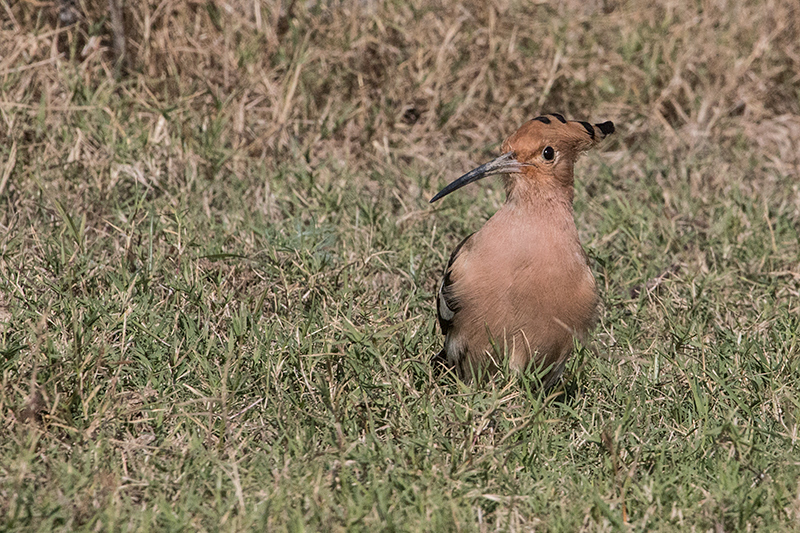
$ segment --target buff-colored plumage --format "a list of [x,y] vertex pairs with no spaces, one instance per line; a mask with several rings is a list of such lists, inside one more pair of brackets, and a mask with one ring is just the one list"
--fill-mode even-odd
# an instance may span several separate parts
[[437,301],[439,320],[446,338],[444,349],[436,358],[456,370],[461,379],[469,380],[478,369],[491,371],[501,364],[500,358],[507,357],[509,367],[516,370],[549,370],[542,378],[547,388],[557,381],[573,348],[573,337],[583,338],[595,322],[598,302],[594,279],[579,240],[573,216],[573,167],[578,156],[615,130],[611,122],[593,125],[587,122],[565,120],[561,115],[551,114],[528,121],[504,142],[501,156],[454,181],[430,201],[436,200],[469,183],[493,174],[504,174],[507,202],[475,233],[468,237],[455,249],[445,270]]

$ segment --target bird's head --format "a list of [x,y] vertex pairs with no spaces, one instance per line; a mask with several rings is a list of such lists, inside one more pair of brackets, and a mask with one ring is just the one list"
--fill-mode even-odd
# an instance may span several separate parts
[[581,121],[568,121],[558,114],[551,114],[538,117],[525,123],[503,143],[501,156],[471,171],[452,182],[430,200],[433,202],[470,183],[495,174],[505,174],[507,191],[510,199],[519,189],[530,190],[538,190],[545,186],[561,187],[570,190],[570,200],[573,181],[573,168],[578,156],[615,131],[614,124],[610,121],[597,124]]

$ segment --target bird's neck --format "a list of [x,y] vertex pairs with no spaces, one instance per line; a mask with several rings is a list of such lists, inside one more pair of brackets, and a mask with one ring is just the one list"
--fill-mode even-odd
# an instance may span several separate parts
[[511,207],[534,213],[538,211],[547,212],[558,211],[567,212],[571,217],[574,193],[573,186],[564,184],[550,180],[533,182],[526,180],[506,181],[507,204]]
[[504,182],[508,200],[534,204],[565,203],[571,208],[574,195],[573,165],[567,160],[558,169],[548,170],[537,169],[533,172],[510,174],[505,175]]

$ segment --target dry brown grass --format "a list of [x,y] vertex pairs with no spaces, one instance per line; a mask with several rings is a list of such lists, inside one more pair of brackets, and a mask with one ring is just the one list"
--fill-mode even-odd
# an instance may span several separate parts
[[[527,118],[550,108],[575,117],[614,118],[624,132],[617,146],[625,149],[653,136],[662,140],[666,154],[677,159],[747,141],[753,157],[768,164],[758,169],[797,176],[800,51],[800,16],[795,2],[709,2],[698,8],[682,2],[654,2],[644,6],[612,2],[544,4],[492,2],[382,4],[374,2],[292,4],[288,14],[273,3],[230,2],[218,3],[165,1],[127,4],[125,14],[130,66],[120,90],[137,103],[148,136],[186,137],[178,128],[198,130],[211,116],[222,123],[220,136],[234,153],[232,167],[242,158],[276,159],[291,153],[308,154],[310,166],[332,159],[365,170],[376,166],[419,164],[438,173],[476,147],[491,146]],[[84,1],[85,19],[74,28],[54,28],[54,7],[25,2],[5,6],[0,71],[4,80],[5,138],[17,141],[21,165],[30,162],[29,142],[21,143],[33,115],[44,111],[50,130],[72,121],[83,105],[64,69],[93,89],[114,82],[108,23],[101,24],[108,3]],[[37,146],[36,155],[50,161],[63,160],[68,146]],[[154,110],[176,108],[179,114],[163,126]],[[125,120],[125,110],[110,108],[109,120]]]

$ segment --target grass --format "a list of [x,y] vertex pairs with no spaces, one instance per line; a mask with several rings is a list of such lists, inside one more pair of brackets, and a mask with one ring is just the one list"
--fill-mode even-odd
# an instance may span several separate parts
[[[0,0],[0,367],[0,530],[113,530],[748,531],[793,531],[800,527],[800,335],[800,12],[792,1],[681,4],[552,4],[453,2],[227,3],[144,2],[125,7],[127,66],[116,69],[105,2],[77,2],[83,16],[76,25],[59,29],[53,6]],[[427,359],[440,348],[433,293],[450,249],[503,203],[499,181],[459,192],[433,208],[426,201],[446,182],[496,153],[500,140],[526,119],[549,110],[580,119],[615,121],[618,130],[601,151],[585,155],[576,169],[576,221],[602,293],[603,310],[592,340],[571,359],[563,386],[545,397],[532,377],[504,373],[481,389],[433,375]]]

